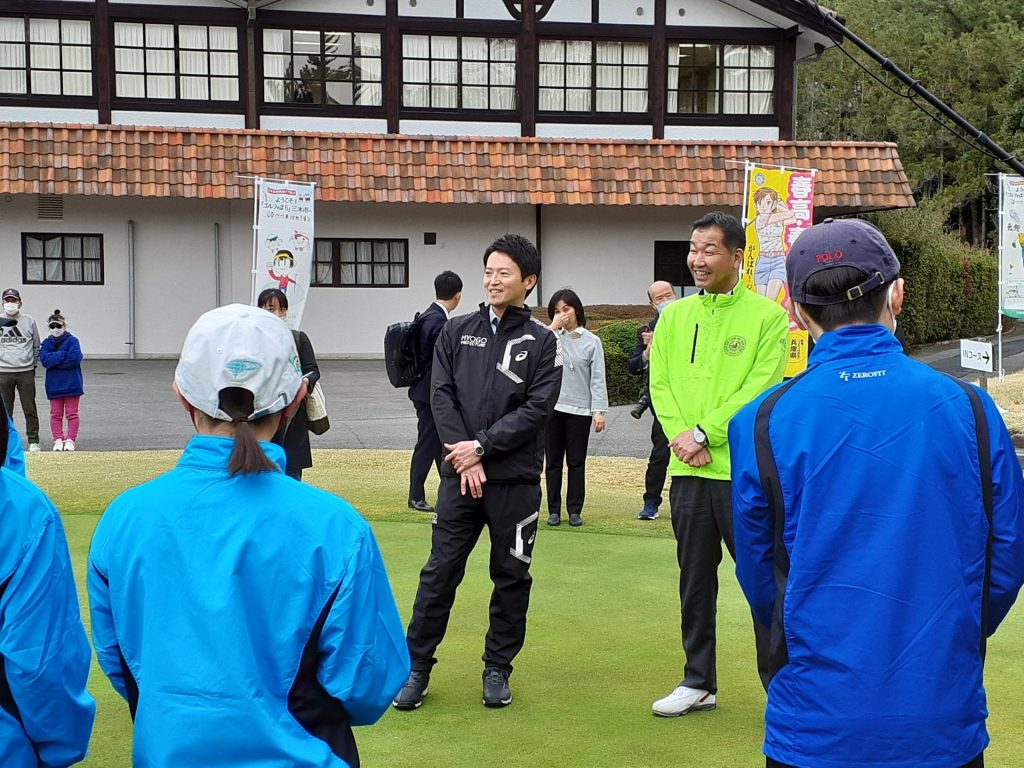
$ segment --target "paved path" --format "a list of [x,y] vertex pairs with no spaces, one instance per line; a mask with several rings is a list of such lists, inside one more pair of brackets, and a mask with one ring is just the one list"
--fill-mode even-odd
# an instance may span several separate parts
[[[105,450],[180,449],[193,432],[189,419],[170,389],[175,362],[170,360],[87,360],[84,365],[87,394],[82,398],[81,413],[82,425],[78,443],[80,450]],[[412,449],[416,432],[414,411],[404,391],[394,389],[388,384],[381,361],[321,361],[322,378],[333,427],[323,436],[311,436],[313,447],[326,448]],[[646,457],[649,453],[650,414],[638,421],[629,416],[629,405],[610,409],[607,431],[591,437],[590,450],[591,455]],[[968,375],[959,368],[959,343],[949,342],[923,348],[914,356],[936,368],[957,375]],[[1024,332],[1004,339],[1004,366],[1009,373],[1024,369]],[[37,395],[44,449],[49,449],[48,407],[39,375]],[[20,430],[25,429],[20,407],[16,407],[16,423]]]

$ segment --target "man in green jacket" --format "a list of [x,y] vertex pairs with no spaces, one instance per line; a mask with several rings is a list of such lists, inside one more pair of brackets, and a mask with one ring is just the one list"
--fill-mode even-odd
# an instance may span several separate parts
[[[769,387],[783,380],[787,357],[788,315],[778,304],[744,288],[739,273],[745,246],[745,232],[735,217],[714,211],[694,223],[687,263],[700,293],[670,304],[661,315],[650,349],[650,398],[670,443],[670,507],[680,569],[679,587],[682,618],[682,643],[686,658],[683,680],[670,694],[652,703],[654,715],[673,716],[715,708],[717,689],[715,651],[716,602],[718,589],[717,568],[722,559],[721,542],[734,554],[728,425],[735,413]],[[754,619],[761,682],[766,685],[768,631]]]

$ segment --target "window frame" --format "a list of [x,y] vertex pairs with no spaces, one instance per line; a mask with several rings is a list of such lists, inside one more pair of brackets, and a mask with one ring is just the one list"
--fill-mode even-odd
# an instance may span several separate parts
[[[363,289],[374,288],[380,289],[409,288],[410,239],[406,238],[389,238],[385,237],[365,238],[341,237],[316,237],[314,241],[314,248],[310,288],[323,288]],[[371,266],[371,283],[342,283],[342,265],[368,264]],[[341,243],[353,243],[356,250],[360,243],[370,243],[371,260],[367,262],[341,260]],[[317,282],[317,265],[329,263],[318,259],[318,244],[327,242],[331,244],[331,260],[332,282]],[[398,282],[379,283],[373,282],[373,266],[387,263],[390,281],[392,265],[401,265],[404,269],[404,281]],[[376,243],[384,243],[388,249],[388,262],[379,262],[374,260]],[[391,260],[391,243],[401,243],[403,250],[403,258],[401,262]]]
[[[104,238],[103,233],[55,232],[21,232],[21,251],[22,283],[28,285],[63,285],[90,286],[105,285],[105,261]],[[83,240],[82,254],[84,254],[84,238],[97,238],[99,246],[99,259],[91,259],[69,259],[64,252],[64,244],[65,238],[78,238]],[[28,265],[29,259],[28,252],[28,242],[30,238],[44,242],[43,275],[43,280],[30,279]],[[57,280],[46,279],[46,263],[56,259],[46,259],[45,254],[45,241],[59,239],[61,243],[61,256],[55,260],[60,262],[61,266],[62,279]],[[70,280],[66,278],[66,261],[82,261],[83,280]],[[84,279],[86,261],[99,261],[99,277],[98,281]]]
[[[24,20],[26,37],[23,43],[25,50],[25,65],[23,70],[26,78],[26,94],[0,93],[0,105],[7,106],[32,105],[33,106],[83,108],[95,107],[98,102],[99,77],[95,44],[96,36],[96,25],[93,16],[78,14],[64,14],[48,12],[32,13],[0,13],[0,18]],[[89,52],[91,95],[31,94],[31,55],[30,24],[31,20],[80,21],[88,23],[90,31]],[[65,72],[85,72],[85,70],[67,70],[63,69],[64,45],[58,42],[62,66],[57,70],[47,69],[43,71],[60,73],[63,91],[63,76]]]
[[[652,78],[651,69],[655,59],[654,42],[651,37],[615,36],[604,34],[559,34],[544,32],[537,36],[535,81],[534,86],[537,107],[536,114],[538,123],[641,124],[649,124],[653,117],[651,93]],[[543,43],[552,41],[565,43],[578,42],[590,43],[591,53],[589,64],[590,72],[590,83],[589,87],[591,107],[589,111],[548,111],[541,108],[541,87],[551,87],[541,85],[541,67],[554,63],[541,61],[540,52]],[[641,92],[641,89],[624,88],[622,77],[619,89],[598,88],[597,79],[598,66],[608,66],[597,61],[597,47],[599,43],[642,44],[647,47],[647,60],[645,66],[647,71],[646,86],[643,90],[647,101],[646,110],[631,112],[597,110],[598,92],[608,90],[618,90],[620,95],[629,92]],[[622,75],[627,65],[624,61],[618,66]],[[569,90],[563,77],[562,92]],[[570,62],[562,61],[561,66],[566,67]]]
[[[244,101],[247,84],[245,48],[245,26],[238,23],[237,16],[227,17],[219,14],[187,12],[194,9],[183,8],[180,15],[173,18],[145,15],[138,13],[128,13],[126,8],[110,19],[109,84],[111,104],[114,109],[166,112],[193,112],[235,114],[244,114]],[[180,56],[182,52],[180,45],[180,31],[181,26],[201,26],[207,28],[207,41],[210,27],[234,28],[236,33],[237,48],[234,52],[236,64],[237,98],[232,100],[210,99],[180,99],[182,77],[197,77],[202,76],[181,72]],[[119,96],[117,92],[117,79],[119,74],[138,75],[146,76],[147,72],[122,72],[117,69],[117,49],[142,50],[144,57],[147,50],[170,50],[165,48],[149,49],[144,42],[142,47],[124,46],[116,44],[116,24],[169,25],[174,27],[174,77],[176,98]],[[228,78],[211,74],[209,70],[205,76],[209,85],[213,80]],[[206,51],[208,59],[211,52],[224,53],[219,49],[215,51],[207,45]],[[195,52],[200,49],[183,49],[187,52]]]

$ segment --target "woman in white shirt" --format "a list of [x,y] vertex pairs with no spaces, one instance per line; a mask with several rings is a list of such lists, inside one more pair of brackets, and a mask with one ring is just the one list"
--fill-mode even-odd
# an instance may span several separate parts
[[561,521],[562,461],[568,466],[568,483],[565,504],[571,526],[580,526],[585,496],[585,465],[591,424],[595,432],[603,432],[608,404],[604,354],[601,340],[585,328],[586,318],[582,302],[575,292],[567,288],[554,292],[547,307],[551,323],[549,327],[558,336],[563,360],[562,383],[559,399],[548,422],[546,432],[546,491],[549,515],[548,525],[557,526]]

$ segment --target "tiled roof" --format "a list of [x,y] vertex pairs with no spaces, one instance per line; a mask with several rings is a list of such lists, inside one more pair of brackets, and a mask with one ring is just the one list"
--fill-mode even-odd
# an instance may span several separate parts
[[0,193],[225,199],[252,198],[252,176],[316,181],[319,201],[571,205],[740,206],[743,189],[743,161],[818,170],[815,204],[833,213],[913,206],[912,193],[894,144],[857,142],[753,142],[560,140],[524,138],[425,137],[137,127],[0,123]]

